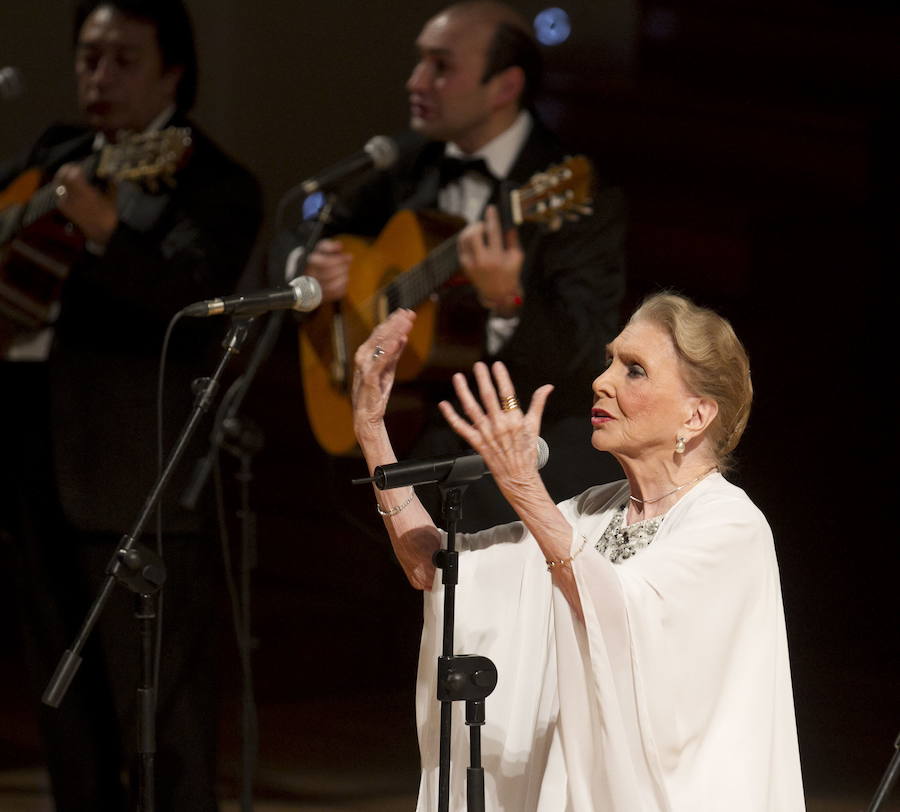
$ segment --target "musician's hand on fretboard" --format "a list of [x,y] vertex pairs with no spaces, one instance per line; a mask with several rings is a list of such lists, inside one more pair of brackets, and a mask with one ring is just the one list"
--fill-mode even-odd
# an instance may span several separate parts
[[118,225],[118,215],[115,202],[115,186],[110,186],[109,192],[102,191],[91,183],[80,165],[73,163],[68,163],[60,167],[53,179],[58,200],[58,208],[62,214],[80,229],[88,242],[98,246],[106,246]]

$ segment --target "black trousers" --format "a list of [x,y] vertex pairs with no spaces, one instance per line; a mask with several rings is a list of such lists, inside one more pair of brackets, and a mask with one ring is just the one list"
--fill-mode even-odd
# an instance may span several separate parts
[[[2,523],[13,545],[19,605],[28,666],[57,812],[133,810],[138,766],[136,692],[140,683],[140,624],[135,615],[137,596],[120,584],[115,587],[84,649],[82,663],[57,709],[39,702],[65,649],[70,648],[103,581],[108,563],[124,532],[85,533],[67,523],[56,496],[49,440],[49,414],[42,365],[4,365],[3,421],[8,430],[3,480]],[[158,810],[216,810],[215,786],[218,731],[217,687],[220,591],[220,552],[210,538],[199,534],[164,535],[163,558],[168,578],[161,592],[162,634],[156,724],[155,797]],[[155,537],[141,542],[155,549]]]

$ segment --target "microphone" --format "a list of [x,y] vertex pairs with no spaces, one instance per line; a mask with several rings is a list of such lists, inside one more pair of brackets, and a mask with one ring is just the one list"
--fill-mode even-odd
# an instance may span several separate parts
[[400,151],[397,140],[380,134],[370,139],[361,150],[346,158],[327,169],[301,183],[302,190],[307,196],[322,189],[335,186],[352,177],[372,169],[382,170],[390,167],[397,161]]
[[[401,462],[375,467],[374,476],[352,480],[352,484],[374,483],[378,489],[383,490],[412,485],[471,481],[490,473],[482,457],[474,453],[460,455],[453,455]],[[538,437],[536,469],[542,469],[549,459],[549,448],[544,438]]]
[[4,100],[11,101],[21,96],[24,92],[25,87],[24,80],[20,71],[14,67],[4,67],[0,69],[0,97]]
[[199,302],[189,305],[182,311],[183,315],[191,317],[205,317],[224,314],[252,316],[275,310],[293,310],[304,312],[313,310],[321,304],[322,292],[319,283],[314,277],[300,276],[290,282],[288,287],[261,291],[244,295],[236,295]]

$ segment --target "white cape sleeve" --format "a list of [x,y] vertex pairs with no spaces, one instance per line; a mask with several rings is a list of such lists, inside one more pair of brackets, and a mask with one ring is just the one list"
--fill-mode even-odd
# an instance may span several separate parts
[[[574,564],[586,622],[577,621],[562,593],[555,589],[538,546],[520,522],[456,539],[461,552],[456,600],[454,653],[486,655],[498,666],[498,686],[485,702],[486,720],[481,736],[487,810],[528,812],[799,812],[804,809],[778,573],[769,526],[744,493],[716,475],[691,491],[668,514],[651,546],[615,566],[593,548],[628,489],[621,485],[598,487],[560,506],[573,528],[572,549],[589,542]],[[441,653],[444,592],[439,571],[432,592],[426,593],[417,696],[417,713],[422,769],[418,812],[437,810],[441,705],[436,699],[436,663]],[[463,703],[453,703],[450,790],[450,810],[465,812],[469,741]]]
[[614,566],[597,553],[578,560],[575,568],[586,621],[566,637],[560,597],[556,601],[558,663],[587,659],[590,664],[585,686],[560,682],[561,728],[567,755],[577,755],[582,764],[568,764],[573,774],[582,775],[588,758],[595,766],[575,809],[605,808],[597,802],[610,797],[609,809],[683,812],[802,812],[804,805],[780,584],[772,536],[764,517],[741,490],[715,474],[683,498],[668,514],[650,547]]
[[[555,803],[565,796],[565,782],[556,791],[543,779],[550,761],[559,759],[554,742],[557,707],[551,585],[538,547],[519,522],[469,536],[457,535],[457,549],[461,550],[456,596],[454,654],[477,654],[489,657],[498,669],[498,687],[485,700],[486,723],[481,729],[482,760],[485,776],[486,810],[561,812],[566,808]],[[424,618],[417,688],[417,716],[422,772],[418,812],[432,812],[438,808],[440,705],[436,698],[437,658],[442,654],[444,590],[438,570],[433,590],[425,593]],[[466,812],[466,769],[469,765],[469,730],[465,724],[465,703],[453,702],[450,789],[450,810]]]

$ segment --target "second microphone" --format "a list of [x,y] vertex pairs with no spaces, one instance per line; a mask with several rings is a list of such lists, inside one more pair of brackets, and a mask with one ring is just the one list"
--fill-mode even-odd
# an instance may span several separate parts
[[316,309],[322,302],[322,293],[320,285],[314,277],[300,276],[290,282],[288,286],[280,289],[266,290],[208,300],[191,304],[182,311],[183,315],[190,317],[206,317],[225,314],[240,316],[253,316],[276,310],[292,310],[307,312]]
[[[378,489],[385,490],[404,486],[437,483],[446,484],[456,482],[472,481],[490,473],[482,457],[474,453],[459,455],[453,455],[401,462],[375,467],[373,477],[353,480],[353,484],[373,482]],[[549,458],[549,448],[544,438],[538,437],[536,468],[541,470]]]

